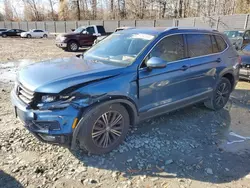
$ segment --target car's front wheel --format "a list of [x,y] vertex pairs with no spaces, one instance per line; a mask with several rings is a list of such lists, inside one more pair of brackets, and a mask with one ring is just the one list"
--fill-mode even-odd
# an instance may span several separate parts
[[212,95],[211,99],[210,99],[204,103],[207,108],[214,110],[219,110],[223,108],[226,104],[228,101],[232,90],[232,86],[230,82],[227,78],[223,77],[222,77],[220,81],[218,83]]
[[47,38],[48,36],[49,35],[45,34],[44,33],[43,38]]
[[79,47],[78,43],[74,41],[70,41],[67,46],[68,50],[69,51],[74,52],[78,51]]
[[27,38],[31,38],[31,35],[29,34],[28,33]]
[[87,112],[79,123],[80,129],[77,139],[79,142],[80,148],[93,154],[102,154],[110,152],[123,142],[128,131],[129,127],[129,116],[127,111],[125,107],[120,104],[108,104],[110,105],[98,106]]
[[3,39],[4,38],[8,36],[5,34],[2,35]]

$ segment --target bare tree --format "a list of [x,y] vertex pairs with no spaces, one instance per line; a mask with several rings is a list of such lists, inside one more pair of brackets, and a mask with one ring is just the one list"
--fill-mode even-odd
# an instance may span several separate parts
[[54,4],[55,5],[57,1],[55,0],[48,0],[50,5],[51,13],[51,15],[53,20],[56,20],[55,12],[54,8]]
[[4,7],[5,15],[5,19],[11,21],[13,20],[13,12],[11,4],[11,1],[9,0],[4,0]]
[[67,0],[60,0],[59,3],[59,9],[58,13],[59,17],[60,20],[64,20],[66,21],[69,17],[69,11],[68,4]]

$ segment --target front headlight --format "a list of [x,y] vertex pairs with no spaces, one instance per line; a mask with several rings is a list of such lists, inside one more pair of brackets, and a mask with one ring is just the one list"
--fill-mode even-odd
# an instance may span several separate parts
[[48,95],[44,95],[43,97],[42,95],[41,102],[46,103],[54,102],[58,100],[65,101],[69,99],[73,100],[74,98],[73,96],[63,95],[56,96]]
[[44,103],[49,103],[55,101],[57,97],[56,96],[44,95],[46,96],[42,96],[41,101]]

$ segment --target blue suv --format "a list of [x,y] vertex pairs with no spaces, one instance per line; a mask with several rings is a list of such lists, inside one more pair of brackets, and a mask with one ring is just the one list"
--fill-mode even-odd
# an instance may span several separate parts
[[106,153],[114,149],[124,140],[130,126],[134,125],[140,121],[199,102],[204,102],[205,106],[213,110],[218,110],[224,107],[238,80],[239,75],[240,59],[234,48],[226,37],[217,31],[213,30],[170,28],[151,28],[147,29],[131,29],[114,33],[87,51],[80,57],[65,58],[41,62],[26,67],[18,73],[15,86],[11,94],[11,98],[16,115],[22,120],[26,128],[42,141],[67,146],[74,150],[78,146],[82,149],[94,154],[101,154]]

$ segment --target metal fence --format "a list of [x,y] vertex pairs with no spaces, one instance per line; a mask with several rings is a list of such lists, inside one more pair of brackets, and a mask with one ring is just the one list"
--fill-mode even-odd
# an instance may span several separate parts
[[29,22],[0,22],[0,28],[6,28],[11,29],[11,28],[27,30],[34,29],[41,29],[46,30],[52,33],[61,33],[68,32],[80,26],[95,25],[104,25],[106,32],[111,32],[115,30],[115,28],[124,26],[139,27],[169,27],[173,26],[188,27],[211,28],[221,31],[232,29],[250,29],[250,19],[248,14],[243,14],[241,15],[215,16],[216,17],[200,17],[177,19],[171,19],[173,20],[168,19],[148,20],[92,20],[70,21],[59,21]]

